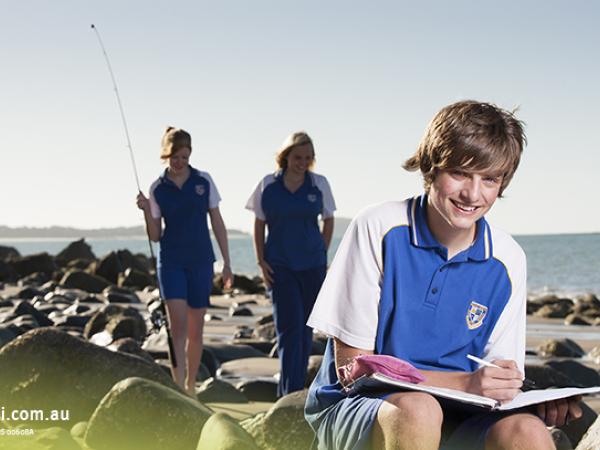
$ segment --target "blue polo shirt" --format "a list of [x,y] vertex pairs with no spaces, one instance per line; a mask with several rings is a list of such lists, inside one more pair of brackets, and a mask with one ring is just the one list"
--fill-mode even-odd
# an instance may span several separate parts
[[267,225],[268,233],[265,245],[265,260],[271,265],[280,266],[299,271],[327,265],[327,255],[324,241],[319,227],[318,218],[320,214],[324,218],[332,217],[335,209],[335,203],[328,183],[325,177],[311,172],[307,172],[303,183],[295,192],[291,192],[285,187],[283,179],[283,172],[278,172],[273,175],[269,175],[261,181],[248,201],[246,208],[254,211],[258,218],[265,221]]
[[[477,223],[476,238],[471,246],[448,261],[447,249],[438,243],[428,228],[426,218],[427,195],[401,202],[391,202],[368,209],[355,218],[343,238],[307,324],[351,346],[401,358],[421,369],[449,371],[474,371],[478,366],[465,356],[471,354],[491,359],[498,358],[514,359],[522,370],[524,358],[526,284],[526,266],[524,252],[510,236],[491,227],[483,217]],[[315,427],[326,413],[325,409],[345,397],[336,375],[333,348],[330,342],[318,375],[310,389],[306,408],[308,421]]]
[[207,215],[209,208],[217,207],[220,197],[216,188],[209,174],[195,169],[190,166],[190,175],[181,188],[168,178],[166,170],[152,185],[150,189],[150,199],[153,218],[162,218],[164,222],[164,229],[160,241],[159,263],[163,266],[182,267],[201,264],[210,264],[216,261],[210,238],[207,220]]

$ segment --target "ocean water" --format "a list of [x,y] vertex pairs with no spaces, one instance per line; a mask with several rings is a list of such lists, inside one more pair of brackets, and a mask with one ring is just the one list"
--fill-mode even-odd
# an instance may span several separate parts
[[[558,235],[514,236],[527,254],[528,266],[528,289],[531,294],[552,293],[571,295],[592,292],[600,297],[600,234],[565,234]],[[248,235],[238,235],[230,237],[229,243],[233,272],[257,276],[259,272],[255,260],[252,237]],[[143,253],[149,256],[149,245],[145,237],[134,238],[130,237],[123,237],[86,239],[96,256],[100,257],[114,250],[127,249],[134,253]],[[58,253],[74,239],[0,239],[0,245],[13,246],[23,255],[41,252],[47,252],[54,255]],[[340,238],[334,238],[329,253],[330,261],[339,244]],[[220,258],[217,244],[213,243],[218,258]],[[218,261],[215,270],[219,270],[220,261]]]

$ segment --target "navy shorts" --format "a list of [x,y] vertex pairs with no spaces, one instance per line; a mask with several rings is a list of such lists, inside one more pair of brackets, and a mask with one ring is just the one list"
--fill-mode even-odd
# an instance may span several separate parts
[[210,294],[212,290],[213,274],[213,263],[190,266],[185,266],[181,267],[173,266],[166,266],[162,265],[158,267],[158,276],[161,295],[165,300],[178,299],[185,299],[190,308],[204,308],[210,306]]
[[[384,402],[384,398],[370,397],[362,396],[348,397],[331,406],[320,425],[316,434],[318,450],[365,450],[370,449],[371,435],[372,428],[376,420],[379,407]],[[495,412],[467,413],[450,409],[442,405],[445,419],[442,429],[442,441],[439,450],[483,450],[485,446],[485,439],[490,428],[499,420],[514,412],[523,412],[519,410],[509,413]]]

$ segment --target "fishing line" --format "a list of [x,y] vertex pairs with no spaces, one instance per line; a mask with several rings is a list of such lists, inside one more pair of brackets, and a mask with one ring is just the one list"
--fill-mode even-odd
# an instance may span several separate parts
[[[108,70],[110,74],[122,121],[132,166],[138,191],[141,192],[138,174],[126,120],[116,81],[109,58],[98,30],[93,23],[90,27],[94,30],[103,53]],[[169,349],[169,355],[173,368],[177,368],[177,364],[168,317],[164,322],[166,330]],[[155,265],[156,260],[150,237],[147,232],[148,241],[151,258]],[[165,303],[165,302],[160,294],[161,303],[166,314],[167,309]],[[153,325],[156,320],[152,317]]]

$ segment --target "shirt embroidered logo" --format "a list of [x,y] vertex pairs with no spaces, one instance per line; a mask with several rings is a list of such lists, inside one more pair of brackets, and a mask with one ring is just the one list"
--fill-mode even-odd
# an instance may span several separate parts
[[316,202],[317,198],[317,195],[315,194],[308,194],[307,198],[309,202],[314,202],[312,203]]
[[198,195],[201,196],[205,193],[205,190],[204,185],[199,184],[201,185],[195,185],[195,190]]
[[489,309],[485,306],[472,301],[469,307],[468,312],[466,316],[466,320],[468,328],[472,330],[480,327],[483,323],[483,321]]

